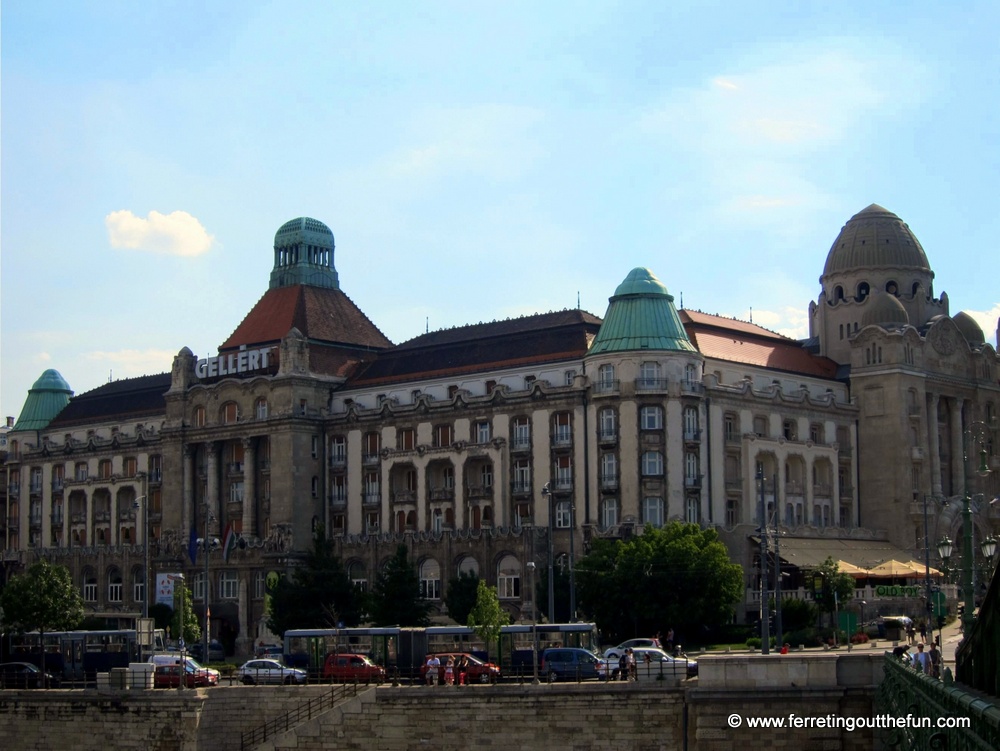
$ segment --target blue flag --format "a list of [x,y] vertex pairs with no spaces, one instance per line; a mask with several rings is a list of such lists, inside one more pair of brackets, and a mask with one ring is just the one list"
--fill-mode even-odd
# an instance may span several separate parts
[[196,527],[192,525],[189,544],[189,556],[193,564],[196,564],[197,560],[198,544]]

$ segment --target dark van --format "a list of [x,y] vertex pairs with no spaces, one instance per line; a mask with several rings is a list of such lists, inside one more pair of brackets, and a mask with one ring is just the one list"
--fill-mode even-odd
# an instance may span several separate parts
[[545,649],[541,657],[540,674],[545,675],[550,683],[559,680],[581,680],[595,678],[602,679],[607,673],[606,660],[583,648],[560,647]]

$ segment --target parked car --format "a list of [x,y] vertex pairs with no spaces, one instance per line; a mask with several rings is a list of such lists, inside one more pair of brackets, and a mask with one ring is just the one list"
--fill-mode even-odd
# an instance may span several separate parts
[[[487,662],[469,653],[459,652],[446,652],[444,653],[435,653],[440,660],[441,666],[438,672],[438,685],[443,685],[445,681],[445,667],[449,658],[454,660],[453,670],[454,674],[454,681],[457,685],[459,681],[458,672],[458,665],[463,655],[468,660],[465,683],[495,683],[501,676],[500,667],[493,663]],[[426,682],[427,660],[431,655],[427,654],[420,669],[421,683]]]
[[[633,647],[633,652],[636,663],[635,678],[640,681],[655,680],[674,677],[681,679],[696,676],[698,671],[697,661],[681,656],[677,657],[670,655],[662,649],[650,647]],[[618,660],[609,660],[609,668],[613,680],[619,680],[620,675]]]
[[285,666],[281,662],[271,659],[253,659],[243,664],[237,671],[237,677],[245,684],[271,683],[276,684],[304,684],[308,680],[306,671]]
[[44,673],[34,664],[25,662],[9,662],[0,664],[0,688],[42,688],[46,686],[53,688],[59,687],[59,679],[52,675]]
[[191,644],[188,651],[194,659],[204,662],[224,662],[226,657],[223,645],[217,640],[212,639],[209,643],[208,650],[208,659],[206,660],[204,656],[204,644],[200,641]]
[[630,648],[634,649],[639,648],[660,648],[661,644],[657,638],[636,638],[627,640],[616,646],[608,649],[604,653],[604,657],[610,660],[618,660],[626,648]]
[[[154,654],[149,657],[148,662],[158,665],[174,665],[179,663],[181,659],[181,653],[175,652],[167,652]],[[196,671],[205,673],[214,676],[216,683],[220,676],[219,671],[212,668],[205,667],[189,656],[185,656],[184,659],[186,666]]]
[[[173,664],[166,664],[156,665],[154,671],[154,688],[177,688],[180,684],[181,666],[178,662]],[[184,684],[186,688],[207,687],[218,685],[218,676],[202,670],[198,670],[185,664],[184,669]]]
[[381,682],[385,680],[386,676],[385,670],[365,655],[349,653],[331,653],[327,655],[324,665],[323,674],[324,680],[336,682]]
[[559,680],[580,680],[592,678],[602,679],[607,675],[608,667],[608,661],[597,654],[583,648],[566,647],[546,648],[542,654],[539,669],[540,674],[546,676],[548,681],[553,682]]

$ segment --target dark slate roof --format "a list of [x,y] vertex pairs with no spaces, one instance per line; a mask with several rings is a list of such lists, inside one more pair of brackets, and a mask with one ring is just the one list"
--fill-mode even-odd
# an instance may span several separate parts
[[220,352],[243,346],[252,346],[279,342],[293,327],[297,329],[309,340],[356,347],[380,349],[391,347],[392,343],[341,290],[302,285],[270,289],[262,296],[233,333],[220,347]]
[[49,425],[49,429],[74,426],[93,421],[110,421],[138,419],[166,415],[164,395],[171,385],[171,374],[168,372],[114,381],[72,398],[69,403]]
[[482,323],[424,334],[379,354],[377,359],[350,382],[349,386],[368,386],[424,378],[447,376],[579,358],[585,355],[600,326],[602,320],[582,310],[575,309],[486,323]]

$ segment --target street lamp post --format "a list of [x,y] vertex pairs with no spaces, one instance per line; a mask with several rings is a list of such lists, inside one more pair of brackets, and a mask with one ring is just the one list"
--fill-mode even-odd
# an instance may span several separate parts
[[569,619],[572,623],[576,621],[576,608],[575,575],[574,569],[575,561],[574,548],[575,526],[575,500],[571,497],[569,504],[570,517],[569,564],[570,603],[569,614]]
[[533,684],[539,684],[538,669],[538,651],[537,628],[536,596],[535,587],[535,565],[534,561],[528,561],[526,565],[529,573],[529,584],[532,595],[532,620]]
[[770,630],[770,622],[768,596],[768,562],[767,519],[765,497],[764,476],[763,463],[758,463],[757,474],[757,479],[759,483],[760,507],[760,566],[761,588],[761,646],[762,654],[769,655]]
[[545,483],[541,491],[542,497],[548,501],[548,609],[548,618],[550,623],[555,622],[554,611],[554,561],[553,538],[553,518],[552,497],[549,483]]
[[204,566],[204,589],[205,611],[204,619],[202,659],[206,665],[209,661],[210,601],[211,597],[210,570],[210,552],[218,548],[220,544],[218,538],[209,538],[209,523],[216,519],[206,505],[205,524],[205,536],[196,542],[203,550],[205,559]]
[[[963,521],[963,576],[962,583],[964,595],[964,605],[962,619],[963,640],[969,639],[974,616],[975,601],[974,584],[974,562],[971,499],[967,480],[965,480],[964,472],[967,468],[968,456],[968,440],[963,442],[963,468],[964,492],[962,517]],[[987,462],[987,453],[983,444],[983,436],[988,427],[984,422],[974,421],[965,432],[966,437],[971,438],[974,434],[978,435],[980,463],[976,471],[980,477],[986,477],[990,472]]]
[[142,616],[144,620],[148,619],[149,613],[149,554],[148,495],[144,495],[137,498],[133,501],[133,508],[138,510],[141,500],[142,514],[142,535],[144,554],[143,583],[143,591]]
[[923,500],[924,533],[925,561],[925,575],[926,621],[927,627],[933,634],[933,627],[932,614],[933,610],[930,571],[930,549],[929,536],[928,513],[928,497],[925,493]]

